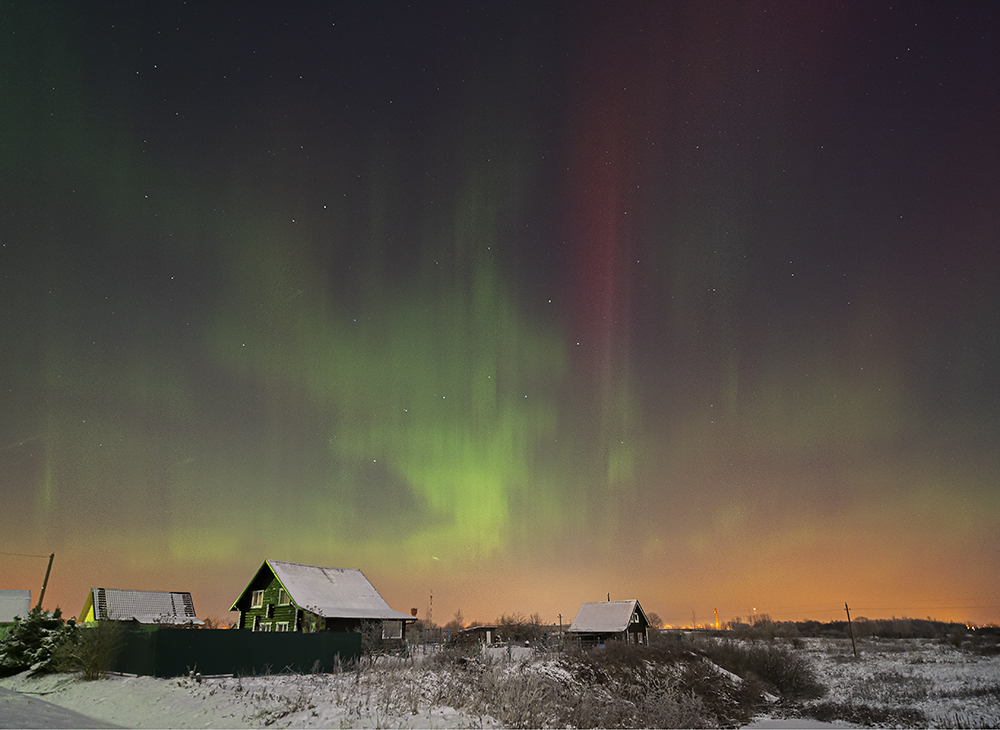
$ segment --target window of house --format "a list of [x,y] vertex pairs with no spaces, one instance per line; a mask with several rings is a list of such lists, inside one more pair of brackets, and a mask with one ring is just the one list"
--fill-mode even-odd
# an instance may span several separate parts
[[403,622],[399,621],[385,620],[387,621],[383,621],[382,634],[382,639],[401,639]]
[[260,617],[261,616],[257,615],[253,617],[252,631],[256,632],[260,630]]
[[252,592],[251,601],[251,608],[260,608],[263,604],[264,590],[257,590]]
[[273,628],[273,626],[271,622],[261,623],[261,630],[264,632],[271,632]]
[[268,603],[265,609],[265,618],[274,618],[274,603]]
[[289,605],[290,601],[289,597],[286,591],[282,588],[283,589],[279,589],[278,600],[278,605]]
[[289,629],[289,622],[276,622],[274,626],[275,626],[274,630],[277,632],[287,632]]

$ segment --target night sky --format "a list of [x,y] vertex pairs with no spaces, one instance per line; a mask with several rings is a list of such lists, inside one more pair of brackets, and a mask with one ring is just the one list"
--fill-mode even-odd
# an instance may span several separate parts
[[2,2],[0,10],[0,587],[40,590],[50,553],[56,554],[45,602],[75,616],[91,587],[191,591],[199,616],[223,616],[265,558],[362,570],[393,608],[434,618],[488,621],[517,611],[568,624],[583,601],[634,598],[671,624],[768,613],[775,619],[843,619],[845,600],[855,615],[1000,622],[1000,13],[992,2],[462,2]]

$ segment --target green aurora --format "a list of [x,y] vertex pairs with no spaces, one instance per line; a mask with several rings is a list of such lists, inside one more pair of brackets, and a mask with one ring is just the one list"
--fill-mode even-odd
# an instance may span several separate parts
[[[867,95],[869,56],[846,53],[863,10],[849,6],[813,55],[781,41],[828,28],[826,16],[786,9],[786,26],[753,25],[749,7],[718,31],[710,12],[639,8],[611,20],[600,11],[476,16],[466,30],[490,52],[427,29],[458,60],[443,70],[404,34],[358,47],[308,40],[287,67],[277,59],[298,47],[276,31],[204,44],[196,10],[168,4],[155,13],[82,14],[61,3],[0,8],[0,26],[16,30],[0,48],[0,271],[3,277],[0,478],[7,507],[0,519],[6,554],[57,555],[49,596],[72,616],[90,586],[193,590],[200,615],[222,614],[263,558],[362,568],[395,608],[422,607],[434,589],[437,619],[456,610],[483,621],[514,611],[570,616],[582,600],[633,596],[669,621],[687,622],[692,606],[732,618],[756,604],[780,617],[838,617],[845,598],[869,611],[995,621],[1000,617],[994,573],[1000,550],[997,293],[994,132],[981,129],[981,88],[963,69],[989,67],[918,38],[928,57],[959,59],[939,73],[969,87],[961,119],[898,106],[911,97]],[[4,587],[37,589],[33,559],[12,556]],[[920,80],[887,72],[884,89],[925,93]],[[727,50],[727,36],[752,57],[761,80]],[[633,37],[631,22],[640,15],[659,32]],[[832,59],[845,66],[832,90],[826,72]],[[945,129],[925,155],[925,129]]]

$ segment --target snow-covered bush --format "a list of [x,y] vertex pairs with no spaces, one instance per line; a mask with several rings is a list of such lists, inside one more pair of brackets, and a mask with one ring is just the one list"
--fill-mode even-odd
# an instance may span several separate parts
[[57,666],[58,650],[62,644],[74,641],[77,629],[74,619],[63,621],[60,608],[56,608],[54,612],[46,612],[37,607],[30,611],[26,618],[15,617],[14,624],[6,635],[0,641],[0,676],[9,676],[30,669],[33,675],[60,670]]
[[716,640],[703,643],[703,648],[707,656],[718,665],[742,677],[756,679],[785,699],[792,700],[815,699],[821,697],[827,690],[818,680],[810,663],[799,654],[787,647],[769,643]]
[[689,644],[662,641],[652,646],[632,645],[621,642],[608,642],[605,647],[567,653],[559,663],[582,687],[574,693],[580,700],[572,704],[572,711],[560,717],[562,726],[583,727],[695,727],[738,726],[746,723],[764,707],[764,697],[758,682],[725,671],[708,659],[703,651]]

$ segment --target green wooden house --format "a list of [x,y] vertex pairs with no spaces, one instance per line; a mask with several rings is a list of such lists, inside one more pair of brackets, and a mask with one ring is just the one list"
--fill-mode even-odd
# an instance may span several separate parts
[[311,633],[327,631],[342,632],[360,632],[372,622],[381,622],[383,639],[401,639],[404,634],[405,624],[416,620],[413,616],[391,609],[360,570],[322,567],[271,560],[266,560],[231,607],[230,611],[240,611],[236,627],[253,631],[296,632]]

